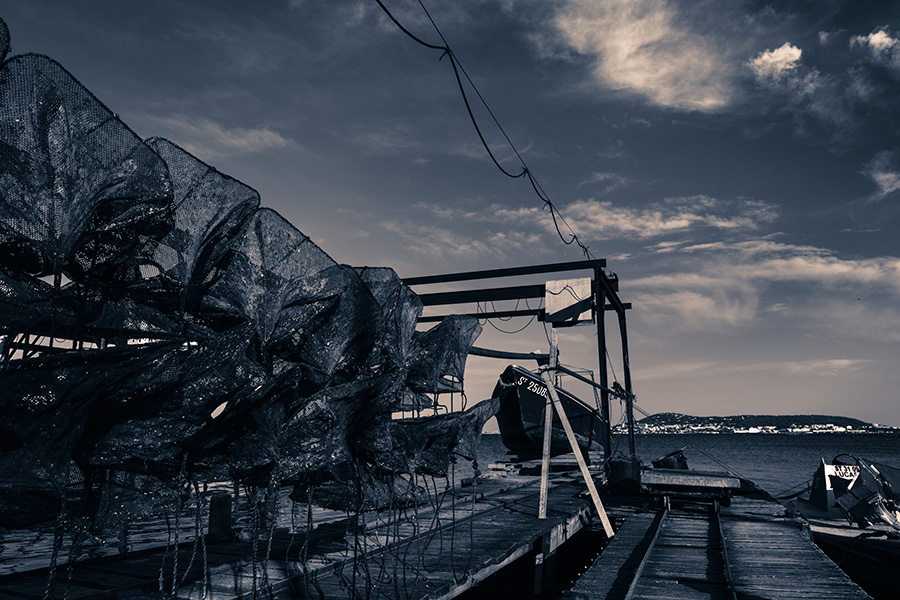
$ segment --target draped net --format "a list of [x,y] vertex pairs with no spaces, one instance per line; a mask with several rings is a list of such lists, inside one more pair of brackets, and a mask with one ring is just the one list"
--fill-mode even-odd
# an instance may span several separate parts
[[[427,332],[415,332],[423,304],[391,269],[341,266],[277,212],[261,207],[257,192],[162,138],[141,139],[53,59],[38,55],[7,56],[9,35],[0,23],[0,258],[0,527],[49,527],[61,511],[104,525],[178,507],[195,482],[229,479],[253,485],[294,484],[298,492],[320,486],[323,501],[341,507],[357,502],[345,490],[368,489],[368,506],[385,504],[400,474],[444,474],[456,455],[470,456],[483,424],[497,407],[487,402],[465,412],[402,423],[391,418],[398,410],[431,406],[435,394],[462,391],[465,356],[481,329],[474,319],[451,318]],[[416,490],[408,486],[405,493],[416,501]]]

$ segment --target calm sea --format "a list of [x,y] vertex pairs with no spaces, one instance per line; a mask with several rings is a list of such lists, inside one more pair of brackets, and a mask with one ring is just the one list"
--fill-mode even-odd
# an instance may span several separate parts
[[[822,457],[828,462],[837,454],[846,453],[877,462],[900,467],[900,433],[858,434],[834,433],[812,434],[652,434],[636,436],[636,452],[644,464],[682,448],[690,468],[699,470],[730,471],[754,482],[770,493],[776,496],[811,479]],[[479,454],[479,462],[483,470],[488,463],[507,458],[498,434],[484,434]],[[627,439],[623,436],[615,436],[614,451],[627,453]]]

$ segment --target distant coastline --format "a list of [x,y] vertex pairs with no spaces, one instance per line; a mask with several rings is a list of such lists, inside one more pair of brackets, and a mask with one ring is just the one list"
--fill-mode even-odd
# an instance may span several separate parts
[[[864,434],[900,432],[899,428],[883,426],[847,417],[823,415],[747,415],[725,416],[696,416],[669,412],[649,416],[635,423],[635,432],[642,434],[681,434],[698,433],[721,434],[806,434],[829,433],[853,433]],[[615,433],[623,433],[627,430],[624,425],[619,425],[614,428]]]

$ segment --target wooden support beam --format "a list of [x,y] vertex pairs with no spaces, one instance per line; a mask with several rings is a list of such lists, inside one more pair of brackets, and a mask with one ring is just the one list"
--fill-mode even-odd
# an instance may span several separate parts
[[552,380],[546,370],[541,372],[551,396],[553,404],[556,408],[566,434],[596,509],[605,533],[609,539],[614,536],[614,531],[604,508],[598,492],[576,439],[570,423],[556,393]]
[[545,294],[545,284],[532,284],[534,285],[513,286],[498,288],[492,288],[418,294],[424,306],[433,306],[507,300],[515,300],[531,298],[543,298]]
[[[543,321],[545,313],[544,308],[536,308],[534,309],[524,309],[500,311],[459,313],[452,313],[455,315],[463,315],[481,319],[520,317],[528,316],[537,317],[538,321]],[[429,315],[418,318],[418,323],[439,322],[450,315]]]
[[502,351],[488,349],[472,346],[469,350],[470,355],[509,360],[533,360],[546,365],[550,359],[550,355],[535,352],[529,353],[522,353]]
[[[542,452],[542,461],[540,495],[538,517],[540,519],[545,519],[547,515],[547,509],[549,494],[550,451],[552,435],[553,405],[549,396],[545,402],[544,430]],[[550,368],[555,368],[557,364],[557,359],[558,335],[556,327],[551,327],[551,343],[549,359]],[[553,387],[552,382],[549,387]]]
[[602,268],[606,266],[606,259],[577,261],[511,268],[505,268],[448,274],[404,278],[403,283],[409,286],[444,283],[517,276]]

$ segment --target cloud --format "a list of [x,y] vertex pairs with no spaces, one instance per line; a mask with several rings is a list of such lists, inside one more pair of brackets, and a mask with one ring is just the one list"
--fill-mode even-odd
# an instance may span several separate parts
[[[844,340],[857,339],[900,341],[900,312],[895,308],[900,297],[900,257],[881,257],[862,259],[841,258],[829,250],[812,246],[784,244],[765,240],[753,240],[736,243],[721,242],[684,246],[665,255],[673,268],[668,270],[662,265],[657,266],[654,274],[628,281],[629,290],[648,322],[676,331],[727,331],[761,325],[764,318],[803,330]],[[872,302],[863,302],[856,297],[872,298]]]
[[717,363],[710,361],[694,361],[692,362],[675,362],[662,365],[651,366],[642,370],[641,375],[641,381],[661,380],[666,380],[676,377],[694,377],[698,375],[708,375],[711,369],[716,367]]
[[805,374],[819,376],[839,376],[859,371],[866,367],[871,361],[864,359],[821,359],[817,360],[798,361],[783,363],[777,363],[765,366],[783,370],[790,374]]
[[886,151],[879,153],[870,161],[864,165],[862,173],[871,179],[876,186],[876,191],[870,199],[874,201],[880,201],[900,190],[900,169],[896,164],[896,153]]
[[628,185],[632,183],[632,179],[613,173],[594,173],[580,185],[586,185],[598,183],[604,184],[602,193],[607,194],[620,188]]
[[853,36],[850,41],[850,48],[858,47],[857,46],[868,49],[870,60],[876,64],[886,67],[896,75],[900,76],[900,39],[893,37],[886,28],[882,28],[873,32],[866,36]]
[[[877,97],[877,90],[873,88],[868,74],[857,66],[824,74],[814,67],[807,65],[803,59],[803,50],[787,42],[777,48],[763,51],[747,61],[745,65],[757,85],[756,110],[760,113],[788,117],[797,135],[829,146],[840,147],[846,145],[858,128],[866,124],[859,116],[866,113],[859,109]],[[837,64],[841,61],[832,60],[830,64]]]
[[620,206],[607,201],[587,200],[575,202],[564,208],[563,212],[583,239],[644,239],[691,231],[701,227],[706,227],[722,230],[754,230],[762,224],[774,221],[778,215],[776,208],[765,202],[743,199],[724,201],[701,195],[687,197],[671,198],[643,209]]
[[403,247],[405,251],[436,260],[446,260],[450,257],[460,260],[475,260],[490,256],[494,260],[501,260],[518,256],[542,245],[542,236],[536,233],[513,231],[490,231],[479,235],[467,230],[462,233],[453,231],[441,224],[424,224],[407,221],[382,221],[378,226],[385,233],[389,235]]
[[362,149],[366,153],[374,156],[395,155],[420,148],[420,144],[410,127],[395,120],[391,122],[378,125],[374,127],[367,125],[361,125],[343,133],[342,138],[347,142]]
[[293,142],[267,127],[251,128],[234,127],[229,128],[209,119],[203,118],[192,118],[182,114],[162,117],[158,116],[145,116],[139,119],[150,124],[147,127],[156,135],[170,139],[192,154],[205,161],[217,158],[265,151],[290,146]]
[[791,72],[797,69],[798,64],[802,54],[801,49],[786,43],[778,49],[763,52],[755,58],[749,61],[749,66],[759,80],[783,80]]
[[625,3],[582,0],[568,0],[557,14],[554,24],[564,43],[573,50],[593,60],[593,75],[596,83],[603,87],[640,95],[654,105],[681,110],[709,112],[719,110],[732,102],[734,70],[728,58],[727,45],[718,43],[714,37],[691,30],[674,5],[664,0],[637,0]]
[[803,67],[800,62],[802,54],[801,49],[786,42],[778,49],[765,51],[746,62],[758,83],[766,87],[782,90],[799,97],[811,95],[820,86],[820,76],[816,70]]

